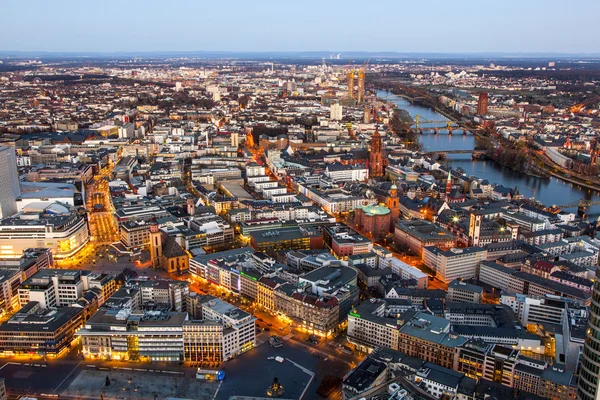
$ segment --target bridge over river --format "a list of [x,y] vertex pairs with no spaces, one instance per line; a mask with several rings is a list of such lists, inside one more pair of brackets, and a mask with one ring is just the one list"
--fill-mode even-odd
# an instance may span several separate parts
[[424,154],[435,158],[436,157],[439,159],[445,159],[447,155],[460,154],[471,154],[472,159],[482,159],[486,158],[485,153],[487,153],[483,150],[469,149],[459,149],[455,150],[433,151],[424,152]]

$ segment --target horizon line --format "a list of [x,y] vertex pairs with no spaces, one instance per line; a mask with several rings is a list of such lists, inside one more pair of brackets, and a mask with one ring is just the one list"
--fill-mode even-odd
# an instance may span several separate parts
[[[360,54],[387,57],[392,55],[396,56],[415,55],[441,55],[445,56],[462,55],[477,56],[500,55],[505,56],[509,55],[522,56],[589,56],[600,57],[600,51],[576,52],[546,51],[453,51],[449,52],[439,51],[390,51],[386,50],[378,51],[354,50],[341,51],[319,50],[113,50],[87,50],[85,51],[77,50],[0,50],[0,55],[17,54],[39,54],[50,55],[54,54],[75,55],[110,55],[114,54],[123,55],[148,54],[224,54],[263,55],[301,55],[305,54],[322,55],[340,55],[339,59],[346,58],[350,55]],[[332,61],[339,58],[331,58]]]

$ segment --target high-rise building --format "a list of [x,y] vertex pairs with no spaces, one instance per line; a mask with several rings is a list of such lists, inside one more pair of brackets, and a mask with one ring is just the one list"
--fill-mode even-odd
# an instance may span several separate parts
[[371,141],[371,150],[370,154],[369,175],[372,177],[379,177],[383,176],[383,167],[382,148],[382,144],[381,137],[378,130],[377,125]]
[[16,199],[21,195],[20,191],[18,174],[17,169],[16,156],[13,148],[2,146],[0,149],[0,218],[6,218],[17,213]]
[[239,147],[239,133],[237,132],[232,132],[231,135],[231,146],[234,147]]
[[343,110],[341,105],[336,103],[337,104],[332,104],[330,107],[330,119],[333,120],[338,120],[336,121],[342,120],[343,114],[342,112]]
[[477,111],[478,116],[479,115],[486,115],[488,111],[488,93],[486,92],[481,92],[479,95]]
[[365,107],[364,110],[363,119],[363,123],[370,123],[371,121],[371,111],[369,107]]
[[596,278],[593,289],[592,303],[589,309],[589,313],[588,326],[584,348],[582,356],[582,362],[578,381],[577,400],[596,400],[600,399],[600,310],[598,306],[600,303],[600,274],[597,269],[596,274]]
[[362,104],[364,100],[365,92],[365,70],[361,68],[358,72],[357,96],[357,100],[358,104]]
[[347,83],[348,97],[350,99],[354,99],[354,82],[355,72],[352,68],[352,70],[348,70],[346,76]]

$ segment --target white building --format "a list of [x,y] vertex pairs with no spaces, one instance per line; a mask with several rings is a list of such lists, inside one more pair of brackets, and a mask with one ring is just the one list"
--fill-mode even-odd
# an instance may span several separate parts
[[223,360],[227,360],[233,356],[244,352],[252,348],[256,345],[256,331],[255,324],[256,318],[250,314],[236,307],[217,298],[211,298],[202,304],[202,314],[204,320],[217,321],[222,323],[225,328],[223,335]]
[[325,175],[329,178],[335,183],[340,182],[359,181],[363,181],[367,180],[369,176],[369,172],[367,167],[363,165],[346,165],[335,163],[327,166],[325,173]]
[[46,309],[56,307],[68,306],[76,302],[83,294],[85,288],[84,282],[81,278],[81,271],[76,270],[43,269],[22,283],[18,290],[19,294],[19,303],[23,306],[31,301],[37,301],[42,309]]
[[483,288],[479,286],[467,283],[459,279],[451,281],[448,287],[447,301],[452,302],[480,303],[483,292]]
[[71,211],[66,207],[57,203],[49,204],[43,202],[29,204],[19,213],[0,221],[0,242],[1,248],[0,252],[1,256],[21,255],[24,250],[34,247],[39,248],[50,248],[55,258],[60,259],[69,257],[77,253],[89,240],[89,234],[86,220],[79,214]]
[[436,277],[447,283],[459,278],[465,279],[469,279],[478,275],[479,262],[487,260],[487,252],[485,248],[481,247],[453,248],[449,250],[443,250],[434,246],[424,247],[423,256],[424,264],[436,271]]
[[337,103],[336,104],[332,104],[330,107],[330,119],[339,121],[342,120],[343,116],[343,109],[341,105]]

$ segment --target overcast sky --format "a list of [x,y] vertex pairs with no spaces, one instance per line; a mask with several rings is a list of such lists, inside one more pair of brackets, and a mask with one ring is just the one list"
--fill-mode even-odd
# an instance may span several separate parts
[[244,0],[0,0],[0,51],[114,52],[119,51],[328,51],[336,52],[357,51],[437,52],[533,52],[600,53],[600,31],[597,20],[600,13],[600,0],[384,0]]

